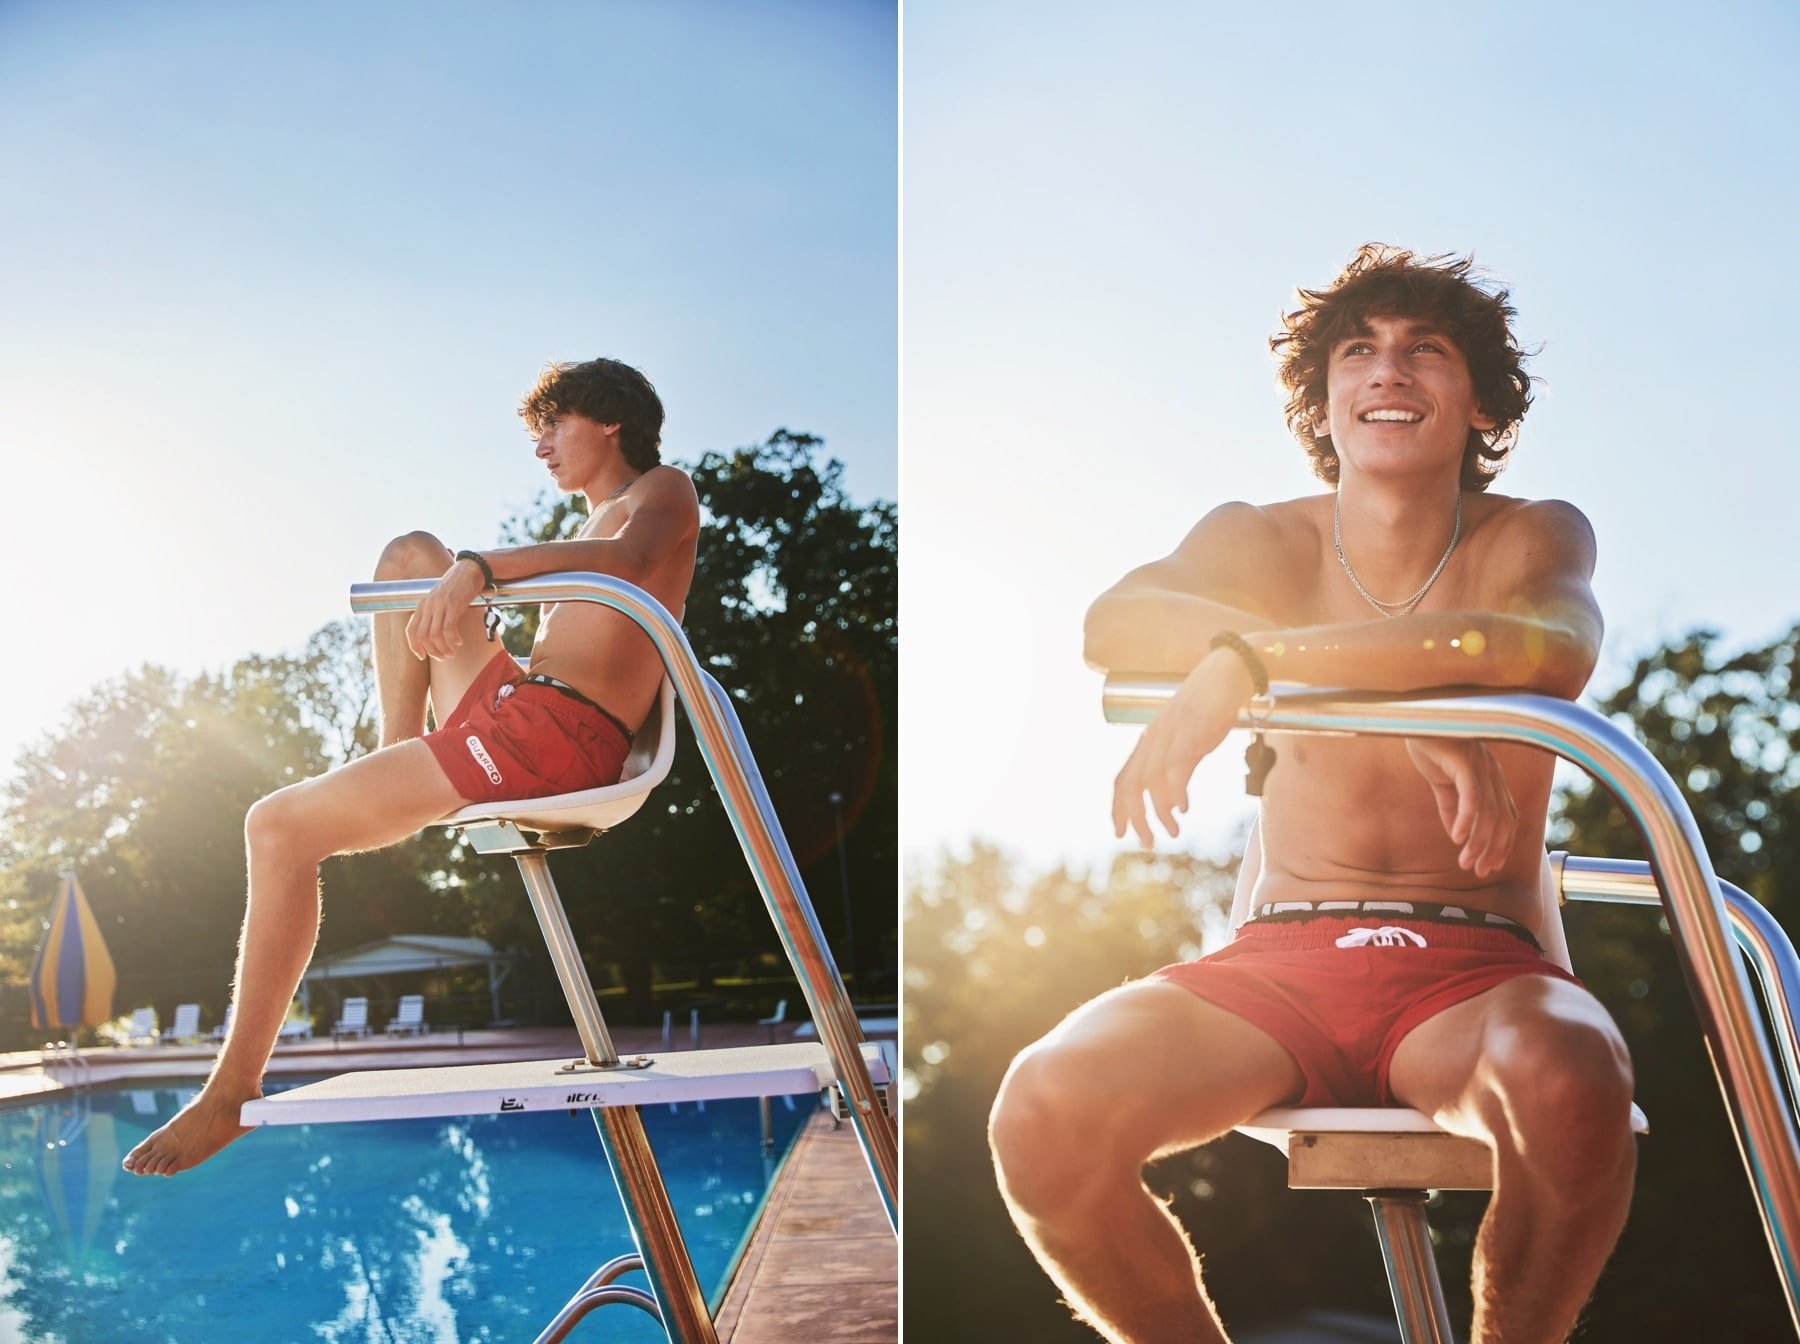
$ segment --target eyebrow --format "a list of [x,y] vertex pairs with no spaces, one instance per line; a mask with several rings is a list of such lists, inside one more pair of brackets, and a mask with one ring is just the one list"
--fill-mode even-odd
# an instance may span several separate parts
[[[1430,336],[1450,340],[1449,335],[1440,324],[1424,320],[1415,320],[1408,325],[1404,334],[1407,339],[1415,339]],[[1334,350],[1343,345],[1358,340],[1371,338],[1374,334],[1366,317],[1358,319],[1356,328],[1335,341],[1332,346]]]

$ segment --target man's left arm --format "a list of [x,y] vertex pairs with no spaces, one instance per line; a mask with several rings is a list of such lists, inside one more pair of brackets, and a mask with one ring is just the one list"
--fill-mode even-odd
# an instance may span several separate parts
[[[683,547],[693,549],[698,535],[699,509],[696,491],[688,475],[674,467],[659,466],[647,473],[627,521],[613,537],[571,539],[481,551],[497,584],[553,572],[599,572],[640,585]],[[461,645],[460,621],[484,589],[487,580],[480,566],[467,559],[456,561],[414,611],[405,634],[417,657],[449,658]]]

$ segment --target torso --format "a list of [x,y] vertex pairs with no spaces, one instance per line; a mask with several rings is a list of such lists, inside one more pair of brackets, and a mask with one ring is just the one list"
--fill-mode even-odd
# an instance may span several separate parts
[[[1537,930],[1540,924],[1544,830],[1554,759],[1548,751],[1489,743],[1516,803],[1520,825],[1510,856],[1500,872],[1481,879],[1457,867],[1458,848],[1445,833],[1433,795],[1397,737],[1270,734],[1280,762],[1267,779],[1259,820],[1262,865],[1251,898],[1255,902],[1419,898],[1503,914]],[[1339,564],[1332,542],[1332,497],[1326,494],[1274,505],[1264,509],[1288,566],[1264,592],[1279,627],[1299,627],[1381,619],[1350,585]],[[1466,496],[1464,537],[1417,611],[1509,610],[1509,594],[1483,586],[1483,577],[1505,569],[1494,546],[1508,515],[1527,502],[1472,493]]]
[[[628,616],[602,604],[580,601],[545,606],[530,659],[530,670],[563,680],[634,729],[646,719],[653,705],[665,670],[649,636]],[[695,567],[695,550],[691,545],[678,547],[639,585],[657,599],[678,621],[682,618]],[[642,495],[642,486],[637,485],[599,507],[576,534],[578,539],[615,537],[624,526]],[[676,471],[674,467],[658,466],[651,471]]]

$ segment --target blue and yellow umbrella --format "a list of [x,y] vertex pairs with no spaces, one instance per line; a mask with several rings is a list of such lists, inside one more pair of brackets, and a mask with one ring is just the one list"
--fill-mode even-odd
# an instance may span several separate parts
[[33,1028],[97,1026],[111,1020],[116,977],[113,963],[96,921],[74,873],[68,873],[53,908],[49,928],[38,949],[30,973],[31,1021]]

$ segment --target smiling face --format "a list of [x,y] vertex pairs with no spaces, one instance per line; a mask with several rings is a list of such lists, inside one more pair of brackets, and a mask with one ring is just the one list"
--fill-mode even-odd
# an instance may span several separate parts
[[577,413],[565,412],[543,423],[534,454],[546,464],[558,489],[570,493],[583,491],[619,454],[618,442],[620,430],[619,424],[602,425]]
[[1327,368],[1327,405],[1314,419],[1315,434],[1328,435],[1340,461],[1364,471],[1438,469],[1459,472],[1471,429],[1487,431],[1497,423],[1480,410],[1466,359],[1453,341],[1431,322],[1408,317],[1371,315],[1331,348]]

